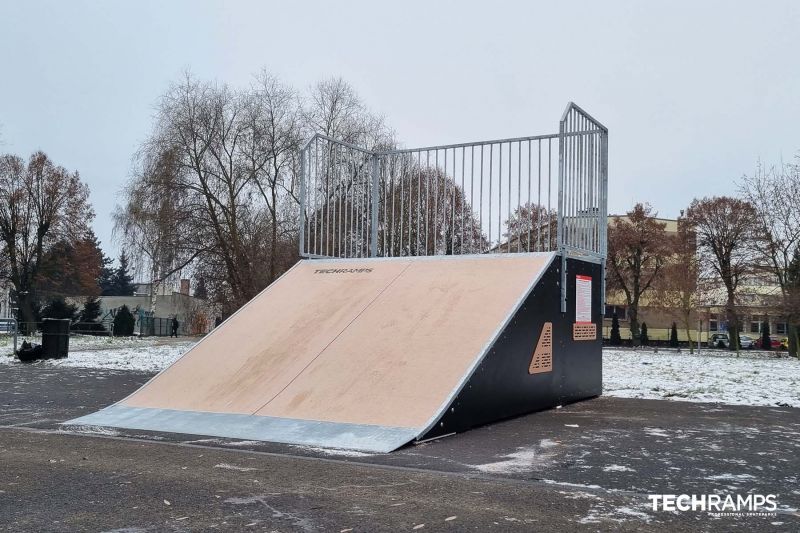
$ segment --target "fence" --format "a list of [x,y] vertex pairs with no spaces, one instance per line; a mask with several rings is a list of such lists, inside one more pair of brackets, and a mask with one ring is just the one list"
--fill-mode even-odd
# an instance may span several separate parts
[[[97,322],[75,322],[70,324],[70,335],[113,336],[113,322],[104,320]],[[18,322],[18,330],[21,335],[27,337],[37,337],[41,336],[43,322]]]
[[13,337],[13,349],[12,354],[15,354],[17,351],[18,337],[18,324],[16,320],[12,318],[0,318],[0,335],[4,334]]
[[[170,336],[172,333],[172,318],[165,318],[142,316],[136,323],[136,333],[140,336]],[[179,322],[178,335],[186,335],[186,328],[184,322]]]
[[377,257],[502,252],[563,251],[603,261],[606,253],[607,181],[607,129],[572,102],[562,116],[558,133],[546,135],[410,149],[370,150],[317,134],[305,145],[300,154],[301,170],[300,195],[301,213],[300,254],[305,257]]

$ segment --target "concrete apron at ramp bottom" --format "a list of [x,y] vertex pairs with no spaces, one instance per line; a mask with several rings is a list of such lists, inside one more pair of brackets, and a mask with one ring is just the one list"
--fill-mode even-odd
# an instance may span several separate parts
[[440,418],[554,257],[552,253],[424,258],[302,261],[169,367],[129,397],[100,412],[67,423],[86,424],[378,451],[391,451],[423,435]]
[[291,419],[240,414],[195,412],[166,409],[129,407],[117,404],[89,415],[68,421],[66,425],[88,425],[175,433],[198,434],[206,436],[265,441],[291,444],[348,449],[380,453],[387,453],[398,449],[416,438],[419,433],[418,429]]

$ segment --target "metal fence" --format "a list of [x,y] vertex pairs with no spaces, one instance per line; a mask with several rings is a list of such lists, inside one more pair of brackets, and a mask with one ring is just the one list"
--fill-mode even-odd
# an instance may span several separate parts
[[[164,318],[143,316],[136,322],[135,333],[141,336],[172,336],[172,318]],[[176,335],[185,336],[187,330],[184,323],[180,321],[178,330]]]
[[301,178],[300,191],[301,215],[300,254],[305,257],[381,257],[500,252],[504,253],[557,250],[604,260],[606,252],[607,182],[607,129],[572,102],[562,116],[558,133],[544,135],[411,149],[369,150],[317,134],[301,149]]

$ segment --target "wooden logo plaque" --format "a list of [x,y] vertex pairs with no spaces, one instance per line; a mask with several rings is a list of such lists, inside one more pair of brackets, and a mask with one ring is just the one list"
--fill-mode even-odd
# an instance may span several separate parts
[[553,337],[552,339],[552,322],[546,322],[543,326],[529,368],[529,374],[552,372]]

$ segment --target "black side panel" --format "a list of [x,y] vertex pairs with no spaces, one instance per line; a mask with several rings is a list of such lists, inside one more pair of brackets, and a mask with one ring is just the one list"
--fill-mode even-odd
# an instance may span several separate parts
[[[487,355],[433,428],[420,439],[425,439],[455,432],[461,432],[473,427],[535,411],[542,410],[588,398],[599,396],[602,391],[602,321],[600,312],[601,284],[601,265],[573,259],[567,260],[567,314],[560,313],[560,278],[561,258],[557,257],[494,344]],[[598,326],[597,340],[592,341],[573,341],[572,329],[576,312],[575,305],[576,275],[592,276],[592,322]],[[530,375],[528,369],[545,321],[553,323],[553,370],[549,372]]]

